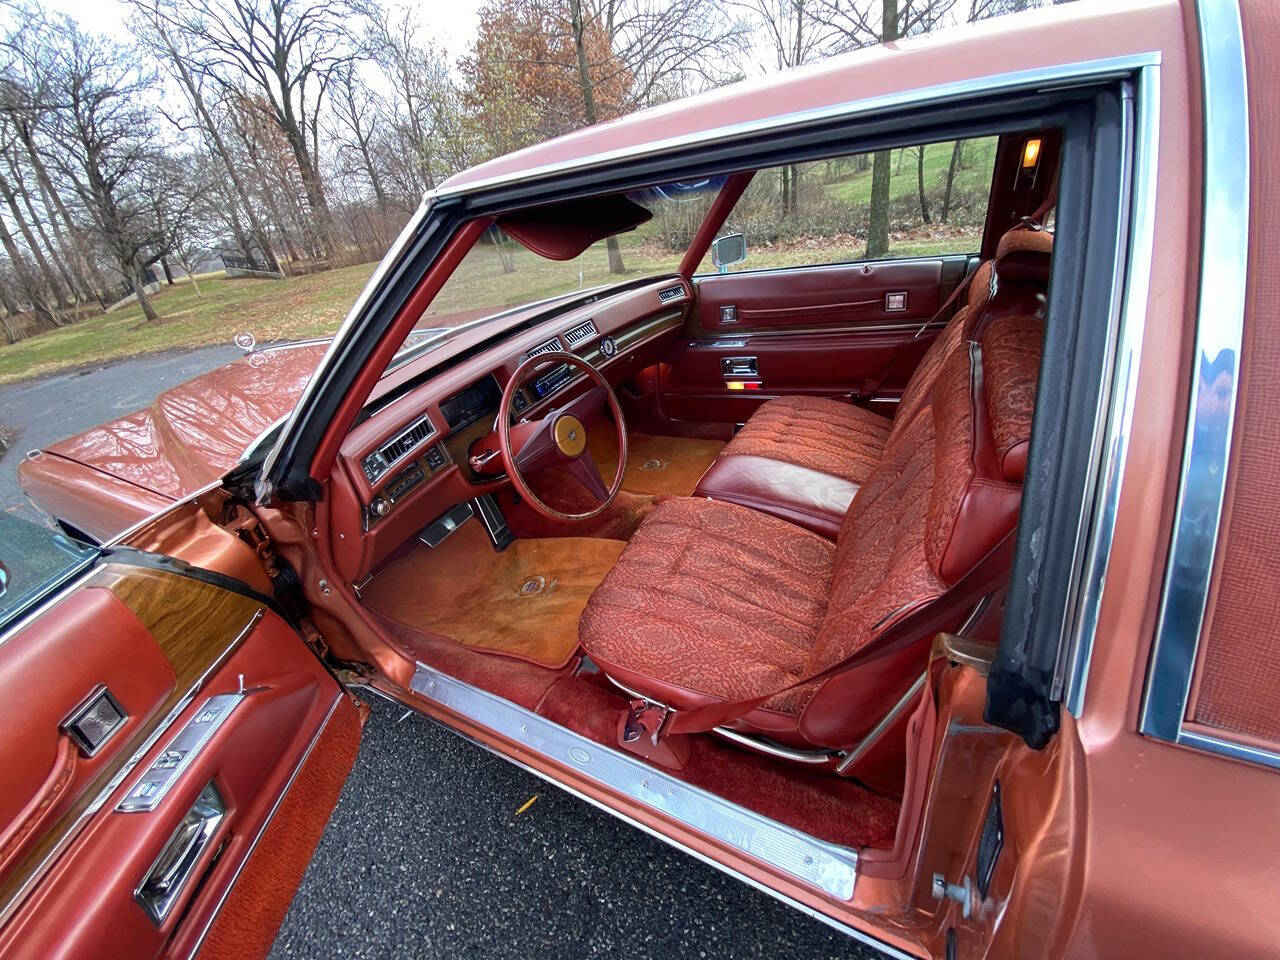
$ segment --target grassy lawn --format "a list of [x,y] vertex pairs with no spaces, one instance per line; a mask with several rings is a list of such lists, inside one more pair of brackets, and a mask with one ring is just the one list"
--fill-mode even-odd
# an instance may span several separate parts
[[[964,166],[957,171],[953,184],[953,192],[960,193],[979,191],[985,195],[989,189],[997,137],[969,141],[965,146],[963,158]],[[905,196],[917,196],[916,150],[908,148],[899,165],[899,150],[891,151],[890,199],[896,199]],[[826,185],[827,192],[845,202],[852,204],[869,204],[872,172],[869,166],[866,171],[854,173]],[[944,185],[953,149],[952,142],[929,144],[925,147],[924,180],[926,189]]]
[[[274,280],[213,276],[199,280],[199,295],[189,281],[163,288],[152,299],[161,320],[146,322],[136,304],[0,347],[0,384],[65,370],[175,349],[227,343],[239,332],[250,331],[260,344],[331,333],[345,316],[375,266],[367,264],[300,277]],[[625,279],[609,272],[605,245],[599,242],[573,261],[549,261],[513,244],[507,244],[505,259],[491,244],[482,243],[469,253],[421,322],[422,326],[447,325],[510,306]],[[857,261],[863,255],[866,240],[845,233],[770,244],[748,241],[750,254],[739,270]],[[890,235],[890,257],[907,257],[976,251],[980,241],[980,226],[919,225]],[[675,272],[681,255],[659,240],[657,219],[618,238],[627,278]],[[821,184],[823,193],[852,209],[865,207],[870,197],[871,171],[854,172],[851,162],[823,171],[831,176]],[[954,185],[957,192],[987,191],[995,139],[971,141]],[[916,156],[909,150],[898,172],[897,153],[892,154],[891,197],[914,197],[916,190]],[[933,188],[944,182],[952,145],[934,144],[925,149],[925,184]],[[699,270],[713,272],[709,255]]]
[[213,277],[199,281],[199,295],[187,281],[163,289],[151,298],[161,320],[148,323],[137,304],[0,347],[0,384],[72,368],[174,349],[230,342],[235,333],[251,331],[260,343],[311,336],[331,331],[340,323],[372,272],[373,263],[300,277],[275,280]]

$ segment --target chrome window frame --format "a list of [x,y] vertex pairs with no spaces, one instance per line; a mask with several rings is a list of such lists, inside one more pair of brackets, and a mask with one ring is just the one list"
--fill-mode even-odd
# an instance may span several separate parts
[[[1173,531],[1139,724],[1140,732],[1149,737],[1280,769],[1280,754],[1185,728],[1185,716],[1206,620],[1207,604],[1219,544],[1239,390],[1240,363],[1245,317],[1248,247],[1250,172],[1247,78],[1240,11],[1235,0],[1197,0],[1203,83],[1204,164],[1203,218],[1193,375]],[[1225,429],[1200,402],[1214,387],[1211,377],[1226,371],[1230,378]],[[1205,530],[1211,531],[1207,550],[1204,541]]]

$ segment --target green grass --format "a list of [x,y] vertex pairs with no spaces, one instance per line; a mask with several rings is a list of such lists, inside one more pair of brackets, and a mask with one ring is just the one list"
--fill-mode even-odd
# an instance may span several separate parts
[[[345,316],[375,266],[366,264],[301,277],[270,280],[213,276],[199,280],[199,295],[188,281],[162,288],[152,299],[160,320],[145,322],[137,304],[0,347],[0,384],[152,353],[230,342],[238,332],[250,331],[260,344],[331,333]],[[482,313],[628,278],[674,272],[681,256],[659,240],[655,221],[618,238],[627,275],[610,274],[603,242],[572,261],[549,261],[511,244],[513,271],[506,273],[494,247],[482,243],[466,257],[421,322],[424,327],[469,319]],[[862,258],[866,242],[849,235],[768,244],[749,244],[749,258],[738,269],[749,270],[851,261]],[[932,225],[915,228],[891,235],[890,257],[903,257],[972,252],[979,245],[981,228]],[[853,207],[869,203],[871,171],[854,172],[850,161],[840,161],[829,172],[821,161],[811,165],[807,176],[833,175],[821,185],[825,194]],[[956,176],[956,192],[987,191],[995,138],[968,143],[964,167]],[[936,186],[944,182],[951,151],[951,144],[932,144],[925,151],[926,186]],[[899,173],[891,177],[891,197],[915,196],[916,186],[915,156],[908,150]],[[699,270],[713,271],[708,255]],[[897,152],[891,158],[897,170]]]
[[161,319],[148,323],[137,304],[0,347],[0,383],[7,383],[64,370],[168,350],[231,342],[233,335],[250,330],[260,343],[319,335],[333,330],[342,320],[375,267],[373,263],[300,277],[275,280],[216,277],[199,280],[199,295],[189,282],[163,287],[151,300]]
[[[957,171],[953,184],[953,193],[979,191],[984,195],[989,191],[996,138],[968,141],[964,151],[964,167]],[[862,205],[870,202],[872,172],[869,164],[868,170],[848,174],[824,185],[828,194],[846,203]],[[905,196],[916,196],[918,191],[915,150],[908,147],[899,167],[899,150],[891,151],[890,199],[896,199]],[[925,147],[924,176],[926,190],[936,187],[944,186],[953,148],[952,142],[929,144]]]

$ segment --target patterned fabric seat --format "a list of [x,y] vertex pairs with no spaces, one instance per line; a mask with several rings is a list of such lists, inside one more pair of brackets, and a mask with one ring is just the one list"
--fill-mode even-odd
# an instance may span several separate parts
[[[963,341],[945,363],[920,415],[890,438],[849,508],[835,544],[814,533],[740,505],[693,498],[663,502],[643,521],[619,560],[594,593],[580,620],[580,643],[602,670],[625,688],[678,709],[762,696],[846,659],[907,614],[938,598],[1016,525],[1021,483],[1004,472],[1010,449],[1028,436],[1044,324],[1033,316],[990,325],[981,344]],[[858,740],[882,713],[880,700],[892,702],[922,669],[928,636],[906,653],[780,694],[735,724],[790,745],[841,749]],[[992,382],[1031,385],[993,404],[982,366],[985,350],[1001,357],[1002,371]],[[1005,453],[998,454],[995,437],[1003,438]]]
[[810,396],[787,396],[763,403],[721,453],[719,457],[756,456],[822,472],[859,485],[865,481],[879,460],[889,438],[905,429],[926,404],[942,367],[958,346],[976,335],[981,325],[1006,309],[1022,315],[1034,313],[1035,298],[1043,293],[1053,238],[1049,232],[1018,227],[1001,236],[994,260],[984,262],[972,278],[965,302],[931,344],[905,386],[892,420],[842,401]]

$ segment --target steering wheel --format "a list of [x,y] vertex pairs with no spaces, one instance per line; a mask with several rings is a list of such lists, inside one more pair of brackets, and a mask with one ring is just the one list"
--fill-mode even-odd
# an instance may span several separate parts
[[[539,513],[549,519],[561,521],[582,521],[598,516],[613,502],[621,489],[627,456],[627,439],[622,410],[613,390],[601,373],[584,359],[568,352],[552,351],[529,358],[520,365],[507,382],[500,402],[498,422],[498,447],[506,472],[517,492]],[[562,407],[550,411],[539,420],[510,423],[513,397],[533,371],[549,364],[567,364],[584,373],[595,385]],[[590,511],[566,514],[546,504],[528,487],[523,472],[560,464],[600,503]],[[612,413],[617,435],[619,454],[617,470],[610,486],[606,487],[597,466],[587,450],[587,426],[598,421],[606,400]]]

